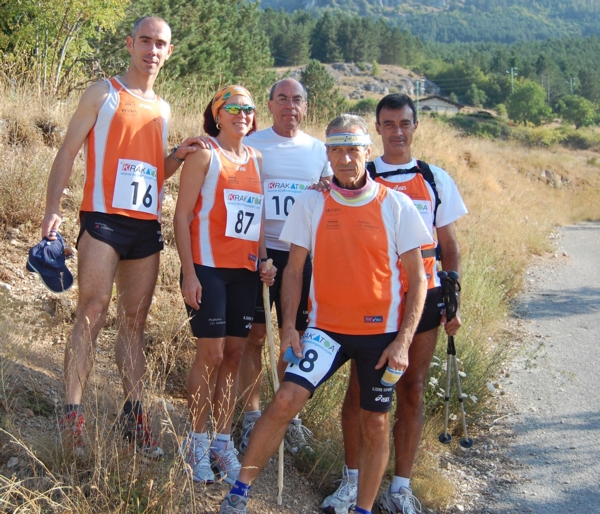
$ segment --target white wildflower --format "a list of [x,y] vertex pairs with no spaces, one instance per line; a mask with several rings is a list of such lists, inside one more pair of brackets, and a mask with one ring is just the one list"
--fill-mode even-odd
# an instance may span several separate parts
[[465,378],[467,376],[465,372],[460,371],[459,374],[460,377]]
[[489,382],[486,384],[489,391],[493,393],[496,392],[496,387],[490,382]]
[[478,401],[478,398],[474,395],[470,395],[469,398],[475,403],[479,402]]
[[453,421],[457,420],[457,418],[458,418],[456,414],[453,413],[449,415],[449,419]]

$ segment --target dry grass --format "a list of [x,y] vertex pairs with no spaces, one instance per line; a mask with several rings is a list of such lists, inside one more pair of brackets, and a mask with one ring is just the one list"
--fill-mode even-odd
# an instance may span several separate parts
[[[471,418],[485,404],[486,384],[504,358],[503,322],[509,311],[509,301],[519,290],[523,272],[530,256],[550,250],[548,236],[555,226],[600,217],[600,205],[592,200],[599,186],[596,154],[558,149],[529,149],[514,143],[465,138],[443,124],[423,118],[415,143],[415,156],[443,167],[455,178],[471,214],[456,223],[463,256],[462,301],[463,328],[457,340],[466,393],[480,397],[478,404],[468,403]],[[58,453],[51,436],[38,445],[21,436],[16,419],[25,402],[39,410],[47,407],[38,389],[18,387],[15,374],[28,374],[33,367],[31,346],[48,326],[65,336],[73,315],[73,303],[56,301],[41,326],[28,326],[21,318],[22,306],[14,307],[18,302],[3,302],[6,308],[0,318],[0,335],[4,344],[0,356],[0,420],[3,457],[17,453],[22,464],[11,476],[0,476],[0,508],[7,511],[32,512],[74,511],[79,512],[170,512],[194,509],[201,494],[181,473],[181,461],[171,452],[163,462],[146,465],[123,453],[110,432],[118,406],[118,380],[93,380],[87,406],[91,415],[90,450],[84,459],[75,460]],[[77,101],[76,97],[62,103],[51,98],[39,98],[30,91],[0,89],[0,234],[16,227],[33,238],[40,229],[48,170]],[[159,432],[168,447],[174,448],[184,423],[164,407],[168,402],[184,402],[186,377],[194,351],[179,290],[179,265],[173,239],[172,218],[178,190],[176,177],[168,183],[164,207],[164,231],[167,247],[162,256],[159,280],[148,325],[148,400],[160,422]],[[298,464],[321,483],[326,475],[341,468],[338,415],[346,380],[343,372],[309,403],[303,419],[320,440],[319,459],[299,460]],[[430,480],[437,467],[436,445],[425,440],[414,474],[414,488],[427,506],[442,509],[454,486],[441,478]],[[200,133],[202,113],[209,96],[193,91],[176,95],[165,87],[164,96],[171,101],[174,115],[169,144],[174,145],[187,135]],[[77,232],[77,209],[81,196],[82,161],[79,157],[63,205],[65,220],[63,231],[69,242],[74,242]],[[435,414],[441,405],[437,386],[431,385],[426,396],[428,412]],[[105,342],[100,345],[108,354],[116,323],[112,315],[105,330]],[[322,138],[325,125],[305,127],[308,133]],[[13,271],[2,261],[0,265],[0,282]],[[430,376],[444,383],[442,367],[434,367]],[[263,105],[259,121],[261,128],[270,125]],[[436,415],[427,430],[438,434]],[[56,419],[48,421],[51,435],[56,433]],[[373,147],[374,156],[381,153],[379,139]],[[270,398],[270,387],[264,387],[263,400]],[[444,360],[445,346],[441,343],[438,357]]]

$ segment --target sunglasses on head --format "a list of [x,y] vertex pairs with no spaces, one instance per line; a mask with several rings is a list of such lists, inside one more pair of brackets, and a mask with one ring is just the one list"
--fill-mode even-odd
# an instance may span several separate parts
[[253,114],[256,110],[256,107],[252,105],[247,105],[231,104],[227,104],[222,106],[228,114],[237,115],[243,111],[247,115]]

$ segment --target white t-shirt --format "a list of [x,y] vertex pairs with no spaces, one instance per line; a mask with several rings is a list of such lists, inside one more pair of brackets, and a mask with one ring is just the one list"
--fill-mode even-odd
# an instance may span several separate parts
[[267,248],[285,251],[289,251],[289,245],[279,239],[282,228],[292,206],[302,192],[309,186],[319,181],[320,177],[328,177],[333,174],[330,167],[323,142],[301,131],[293,138],[279,136],[271,127],[252,134],[243,140],[246,144],[260,151],[263,157],[262,177],[265,200],[265,220],[264,227],[266,244]]
[[[365,205],[374,200],[378,193],[380,187],[386,187],[367,178],[374,185],[366,198],[357,201],[349,202],[340,196],[329,193],[324,194],[314,190],[308,191],[301,195],[286,221],[281,234],[281,240],[306,248],[311,254],[314,249],[314,239],[321,216],[326,196],[330,194],[336,202],[358,208]],[[398,256],[407,251],[433,242],[420,214],[409,197],[402,193],[390,189],[386,202],[382,207],[383,218],[394,226],[387,226],[387,231],[393,234],[392,240],[395,246],[395,252]],[[335,265],[335,256],[331,256],[333,265]]]
[[[438,207],[435,226],[438,227],[443,227],[452,223],[467,213],[467,209],[453,180],[447,172],[436,166],[428,163],[434,177],[436,187],[441,203]],[[409,169],[418,165],[414,158],[408,163],[399,165],[397,164],[388,164],[383,161],[381,156],[374,160],[377,173],[382,173],[399,169]],[[400,183],[411,180],[415,174],[398,175],[388,176],[384,179],[389,182]],[[428,189],[433,199],[434,195],[429,184],[425,181]]]

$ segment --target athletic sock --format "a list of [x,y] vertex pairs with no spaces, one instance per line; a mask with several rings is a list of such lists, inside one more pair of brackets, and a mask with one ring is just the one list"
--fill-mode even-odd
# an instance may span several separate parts
[[192,438],[196,441],[209,441],[209,439],[208,432],[199,433],[191,431],[190,430],[190,434]]
[[363,509],[359,507],[355,507],[355,514],[372,514],[370,510]]
[[251,486],[242,482],[238,480],[236,480],[236,481],[229,493],[231,495],[244,496],[242,497],[248,498],[251,488]]
[[358,469],[348,469],[347,471],[349,482],[353,484],[357,484],[358,480]]
[[393,493],[399,493],[402,486],[403,487],[410,489],[410,479],[408,478],[398,476],[394,475],[393,480],[390,486],[390,492]]
[[83,406],[80,404],[64,404],[63,407],[63,414],[65,415],[71,413],[69,412],[83,413]]
[[218,449],[221,450],[226,450],[228,445],[231,440],[231,436],[230,434],[226,434],[216,433],[216,438],[213,444],[213,447]]
[[250,411],[244,412],[244,424],[249,423],[254,423],[260,418],[262,414],[260,410],[256,410],[254,411]]

